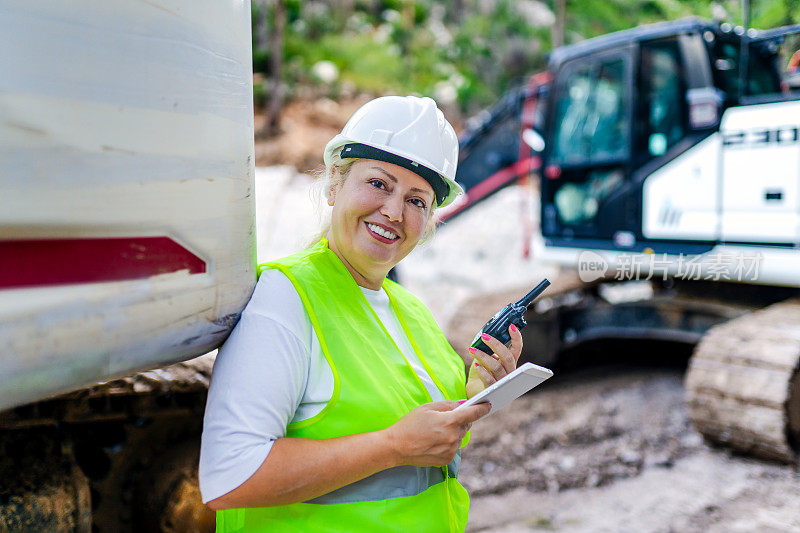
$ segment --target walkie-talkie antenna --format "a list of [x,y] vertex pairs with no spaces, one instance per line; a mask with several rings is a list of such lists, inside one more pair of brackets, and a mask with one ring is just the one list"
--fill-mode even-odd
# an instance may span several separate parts
[[517,301],[514,305],[517,306],[523,306],[527,308],[535,298],[536,298],[550,285],[550,281],[547,279],[545,279],[541,282],[528,293]]

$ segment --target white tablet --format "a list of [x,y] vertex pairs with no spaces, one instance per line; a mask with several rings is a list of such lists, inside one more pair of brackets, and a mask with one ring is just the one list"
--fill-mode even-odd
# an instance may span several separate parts
[[460,409],[478,403],[491,402],[492,408],[489,414],[493,413],[510,403],[517,398],[543,382],[553,375],[552,370],[530,363],[525,363],[512,372],[460,405],[455,409]]

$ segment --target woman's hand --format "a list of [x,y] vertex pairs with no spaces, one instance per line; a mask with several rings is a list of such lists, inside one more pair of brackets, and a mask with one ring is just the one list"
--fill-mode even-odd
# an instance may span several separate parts
[[481,335],[483,342],[494,351],[491,355],[471,347],[468,352],[475,358],[471,365],[466,387],[467,397],[470,398],[515,369],[522,350],[523,343],[521,333],[515,325],[511,324],[508,329],[512,343],[509,348],[498,340],[486,334]]
[[397,422],[385,430],[391,446],[397,454],[397,464],[419,466],[444,466],[451,462],[459,447],[462,439],[473,422],[489,413],[491,408],[489,403],[478,404],[454,411],[460,402],[452,401],[439,401],[421,405],[404,416]]

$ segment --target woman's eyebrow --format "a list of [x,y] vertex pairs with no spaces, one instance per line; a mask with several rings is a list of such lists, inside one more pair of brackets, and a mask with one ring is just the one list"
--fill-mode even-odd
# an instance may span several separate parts
[[371,167],[372,170],[376,170],[379,171],[385,175],[389,178],[394,182],[397,183],[397,178],[392,175],[392,174],[379,167]]
[[[384,169],[379,167],[371,167],[371,169],[379,171],[385,175],[389,178],[395,183],[399,180],[395,177]],[[427,194],[430,192],[419,188],[413,187],[412,186],[411,190],[420,193]]]

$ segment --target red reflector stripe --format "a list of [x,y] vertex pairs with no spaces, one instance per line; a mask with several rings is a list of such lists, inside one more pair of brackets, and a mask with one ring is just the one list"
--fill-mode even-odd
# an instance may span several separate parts
[[207,263],[169,237],[154,237],[18,240],[0,241],[0,289],[117,281],[145,278],[155,275],[186,270],[191,274],[205,273]]

